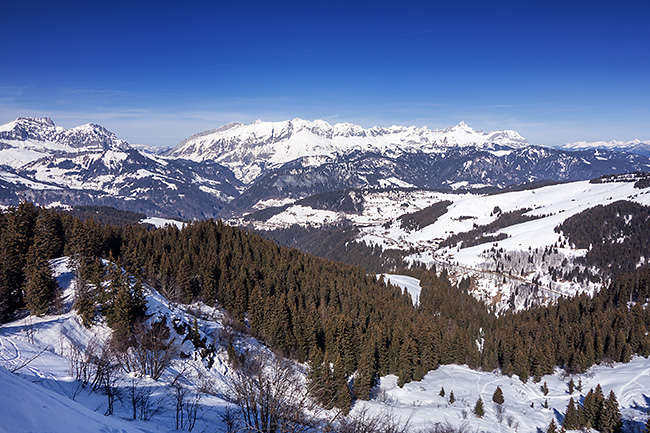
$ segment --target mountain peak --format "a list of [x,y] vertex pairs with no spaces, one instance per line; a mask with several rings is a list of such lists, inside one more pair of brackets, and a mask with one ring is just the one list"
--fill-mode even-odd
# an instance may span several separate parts
[[51,118],[47,117],[19,117],[14,121],[19,124],[38,124],[51,127],[54,127],[55,125]]
[[442,130],[400,126],[364,128],[356,124],[341,122],[333,125],[323,120],[305,120],[297,117],[290,120],[275,122],[256,121],[246,125],[237,123],[237,127],[223,127],[197,134],[183,141],[167,154],[171,157],[197,161],[212,160],[229,167],[242,182],[249,183],[268,170],[294,160],[307,157],[325,157],[330,158],[355,152],[369,152],[395,156],[407,153],[427,153],[443,151],[451,147],[467,146],[490,147],[494,145],[519,147],[528,143],[517,133],[486,133],[474,130],[462,120],[458,125]]
[[52,142],[70,148],[82,150],[113,149],[124,150],[129,148],[128,142],[120,139],[100,124],[89,123],[68,129],[58,126],[48,117],[20,117],[12,121],[0,126],[0,138],[19,141],[30,140],[36,147],[40,146],[51,147]]

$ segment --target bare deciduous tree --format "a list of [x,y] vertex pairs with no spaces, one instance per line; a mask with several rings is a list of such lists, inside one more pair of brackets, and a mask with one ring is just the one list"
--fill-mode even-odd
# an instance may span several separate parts
[[133,346],[129,348],[121,357],[122,363],[126,370],[149,376],[155,380],[159,379],[162,374],[178,354],[178,347],[174,339],[170,337],[170,331],[166,324],[166,320],[164,319],[149,325],[143,322],[138,322],[134,324],[133,331]]
[[227,385],[239,410],[238,423],[241,431],[247,431],[267,433],[308,431],[323,422],[314,416],[319,407],[310,397],[308,391],[302,383],[291,361],[276,358],[267,354],[244,355],[233,377]]

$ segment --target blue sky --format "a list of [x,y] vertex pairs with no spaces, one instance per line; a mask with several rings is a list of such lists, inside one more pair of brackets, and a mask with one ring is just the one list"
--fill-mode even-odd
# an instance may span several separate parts
[[0,124],[19,116],[47,116],[66,128],[89,122],[102,124],[132,144],[174,145],[193,133],[234,121],[283,120],[298,117],[373,126],[412,125],[442,128],[464,121],[478,130],[515,129],[535,144],[554,145],[577,140],[650,139],[650,1],[556,1],[340,2],[302,2],[239,1],[223,2],[159,1],[99,2],[6,1],[0,3],[2,55],[0,66]]

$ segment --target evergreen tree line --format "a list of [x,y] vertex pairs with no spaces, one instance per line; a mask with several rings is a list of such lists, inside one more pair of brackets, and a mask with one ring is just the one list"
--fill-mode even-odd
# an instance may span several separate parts
[[311,387],[324,404],[348,408],[354,398],[368,398],[379,375],[396,374],[401,384],[422,378],[426,372],[442,364],[456,363],[486,370],[501,368],[504,373],[539,378],[561,365],[570,371],[582,371],[598,361],[628,361],[632,354],[650,355],[650,317],[643,305],[650,294],[650,268],[643,267],[621,277],[592,298],[585,295],[559,301],[554,305],[495,317],[485,306],[465,292],[471,281],[463,282],[462,289],[434,272],[416,268],[410,272],[421,280],[420,303],[415,309],[409,296],[358,267],[330,261],[280,246],[255,234],[211,220],[192,223],[181,230],[170,226],[160,229],[135,225],[99,225],[91,218],[83,220],[25,203],[0,214],[1,276],[0,308],[5,322],[24,306],[38,315],[54,306],[56,290],[39,280],[28,265],[39,269],[53,282],[47,259],[68,254],[79,277],[75,307],[89,325],[98,312],[105,315],[110,326],[128,338],[144,309],[140,280],[153,285],[171,300],[188,303],[197,300],[222,306],[254,335],[279,352],[311,365]]
[[577,430],[585,428],[589,429],[593,428],[603,433],[620,433],[622,430],[622,419],[617,399],[613,390],[605,399],[601,386],[598,384],[595,390],[590,390],[585,397],[582,405],[575,402],[573,398],[570,398],[562,425],[565,430]]
[[585,256],[578,260],[588,267],[596,267],[602,270],[607,277],[616,276],[624,272],[632,272],[644,257],[647,265],[650,252],[650,206],[645,206],[625,200],[621,200],[605,206],[599,205],[584,211],[569,218],[556,228],[556,232],[562,232],[571,246],[589,250]]

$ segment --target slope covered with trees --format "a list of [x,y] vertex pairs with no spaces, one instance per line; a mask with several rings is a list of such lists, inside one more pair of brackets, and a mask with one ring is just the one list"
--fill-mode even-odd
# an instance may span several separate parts
[[334,262],[280,246],[255,234],[211,220],[191,223],[181,230],[170,226],[159,229],[137,225],[98,225],[91,217],[83,221],[70,215],[24,204],[0,214],[0,276],[0,312],[5,322],[25,308],[38,315],[56,307],[56,296],[47,259],[68,254],[79,277],[75,307],[89,325],[99,311],[127,345],[132,344],[133,329],[143,315],[142,282],[150,283],[170,300],[187,303],[198,300],[223,306],[242,327],[280,353],[312,365],[310,378],[323,403],[348,408],[354,398],[369,398],[378,375],[397,374],[400,384],[419,379],[440,364],[459,363],[486,370],[499,368],[505,373],[538,378],[560,365],[570,371],[581,371],[599,361],[628,361],[632,354],[650,355],[650,317],[645,306],[650,295],[650,268],[642,267],[620,276],[592,298],[585,296],[560,300],[554,305],[495,317],[485,305],[466,293],[472,280],[464,280],[457,286],[433,270],[414,269],[409,272],[420,279],[422,288],[417,308],[408,295],[360,267]]

